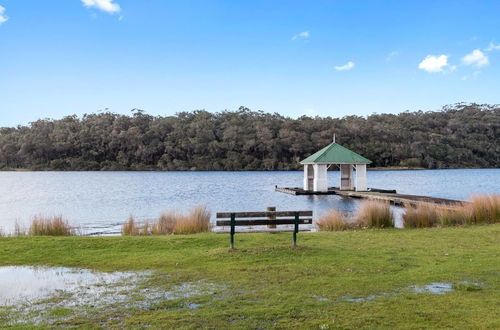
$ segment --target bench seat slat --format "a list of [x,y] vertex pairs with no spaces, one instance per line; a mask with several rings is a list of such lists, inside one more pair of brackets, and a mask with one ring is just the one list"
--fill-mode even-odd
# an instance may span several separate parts
[[[273,216],[280,217],[295,216],[295,212],[299,212],[299,216],[312,216],[312,211],[278,211],[274,212],[234,212],[236,218],[245,218],[264,217],[268,217]],[[226,218],[230,218],[232,213],[233,212],[220,212],[215,214],[217,219]]]
[[[295,218],[289,218],[285,219],[279,219],[275,220],[263,219],[241,220],[235,220],[235,226],[243,226],[264,225],[271,225],[275,224],[277,225],[290,224],[290,225],[295,223]],[[215,222],[217,226],[230,226],[232,221],[228,220],[219,220]],[[303,218],[298,221],[299,224],[312,224],[312,218]]]

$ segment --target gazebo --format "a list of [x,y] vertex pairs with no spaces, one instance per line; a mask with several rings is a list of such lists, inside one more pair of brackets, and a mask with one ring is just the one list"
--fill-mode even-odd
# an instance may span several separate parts
[[[328,192],[328,184],[327,171],[330,166],[337,165],[340,170],[340,190],[346,190],[367,191],[367,187],[366,168],[372,161],[336,143],[334,138],[334,142],[308,157],[300,162],[304,167],[304,191],[324,192]],[[353,169],[355,169],[356,175],[356,181],[353,180]]]

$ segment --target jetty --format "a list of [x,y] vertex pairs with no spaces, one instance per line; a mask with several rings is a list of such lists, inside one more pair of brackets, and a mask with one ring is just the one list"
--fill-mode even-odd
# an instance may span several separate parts
[[463,204],[464,201],[424,196],[397,193],[396,190],[390,190],[371,188],[365,191],[342,190],[337,187],[330,187],[326,190],[320,191],[305,190],[296,186],[292,188],[275,186],[275,191],[295,195],[336,195],[355,198],[369,199],[388,202],[394,205],[401,206],[405,204],[414,205],[421,203],[428,203],[450,205]]
[[[295,195],[338,195],[347,197],[368,199],[389,202],[394,205],[415,205],[419,203],[428,203],[450,205],[463,204],[463,201],[448,199],[425,196],[402,194],[398,194],[396,190],[392,190],[372,188],[368,188],[367,183],[367,167],[372,161],[336,143],[334,134],[333,142],[300,162],[304,167],[304,171],[303,188],[295,187],[292,188],[275,186],[275,191]],[[328,169],[333,166],[338,167],[339,172],[339,187],[328,187]]]

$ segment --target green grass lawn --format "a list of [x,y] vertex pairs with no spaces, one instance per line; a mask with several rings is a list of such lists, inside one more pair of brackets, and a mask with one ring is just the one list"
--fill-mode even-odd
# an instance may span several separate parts
[[[298,237],[299,248],[291,248],[291,233],[271,234],[236,234],[235,251],[228,250],[229,234],[201,234],[185,236],[125,237],[28,237],[0,238],[0,266],[13,265],[45,265],[86,268],[105,271],[153,270],[153,274],[146,284],[155,290],[165,290],[181,284],[200,281],[217,285],[217,291],[186,298],[173,299],[142,308],[121,306],[87,315],[72,314],[71,308],[52,310],[54,315],[66,315],[54,325],[64,326],[138,328],[146,325],[159,328],[388,328],[500,328],[500,224],[409,230],[394,229],[315,233],[300,233]],[[444,294],[418,293],[411,287],[427,285],[435,282],[451,283],[455,290]],[[8,320],[7,312],[0,309],[0,326]],[[188,307],[191,303],[199,305],[194,309]]]

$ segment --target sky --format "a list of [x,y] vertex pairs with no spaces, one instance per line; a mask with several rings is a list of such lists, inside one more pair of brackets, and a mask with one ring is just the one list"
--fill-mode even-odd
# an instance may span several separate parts
[[253,0],[249,1],[217,0],[0,0],[0,126],[24,125],[41,118],[61,118],[67,115],[110,111],[127,114],[136,107],[154,115],[172,115],[178,112],[202,109],[209,111],[236,110],[240,106],[296,117],[304,115],[341,117],[349,115],[365,116],[375,113],[397,113],[409,110],[439,110],[445,105],[460,102],[500,104],[500,1],[473,0],[411,1],[356,0],[336,1]]

